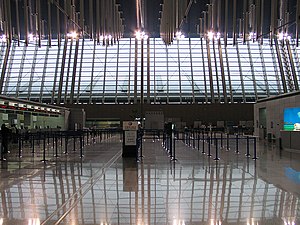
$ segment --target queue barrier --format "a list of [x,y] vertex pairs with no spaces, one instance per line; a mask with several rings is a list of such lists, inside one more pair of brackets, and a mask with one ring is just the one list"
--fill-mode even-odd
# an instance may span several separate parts
[[[257,137],[248,135],[238,135],[240,134],[231,135],[227,133],[219,132],[215,132],[203,130],[195,130],[189,131],[185,130],[184,132],[180,132],[174,131],[174,138],[173,142],[171,136],[164,133],[163,138],[163,147],[169,155],[171,159],[175,159],[175,150],[176,146],[175,141],[181,141],[187,146],[191,148],[200,150],[200,142],[202,142],[202,154],[207,154],[208,158],[212,156],[212,149],[214,146],[215,152],[215,156],[214,160],[220,160],[219,151],[226,148],[226,151],[230,151],[230,142],[235,141],[235,154],[240,154],[239,142],[246,139],[246,152],[245,157],[251,157],[250,150],[250,143],[252,140],[253,151],[253,155],[252,159],[254,160],[258,159],[257,154],[257,150],[256,141]],[[206,153],[205,146],[207,146],[207,151]],[[226,146],[223,144],[226,143]]]
[[93,129],[91,130],[63,131],[55,130],[34,130],[34,132],[26,132],[19,133],[16,137],[17,151],[18,151],[17,155],[19,158],[23,158],[23,150],[25,147],[25,143],[29,144],[30,153],[34,156],[38,147],[42,152],[42,160],[40,161],[46,162],[47,160],[46,152],[48,151],[49,156],[49,149],[53,148],[53,157],[58,158],[60,153],[58,151],[60,143],[61,154],[68,154],[73,145],[73,152],[79,151],[79,155],[81,158],[84,157],[84,146],[85,146],[97,143],[101,143],[105,139],[107,139],[118,133],[120,133],[120,129]]

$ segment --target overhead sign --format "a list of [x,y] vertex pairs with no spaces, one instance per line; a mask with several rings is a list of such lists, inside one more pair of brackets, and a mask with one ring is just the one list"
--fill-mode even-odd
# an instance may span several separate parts
[[136,121],[123,121],[123,130],[136,130],[134,131],[138,130],[138,122]]

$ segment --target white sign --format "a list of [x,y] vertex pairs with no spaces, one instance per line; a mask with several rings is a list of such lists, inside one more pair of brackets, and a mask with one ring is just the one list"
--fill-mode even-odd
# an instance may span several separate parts
[[138,130],[138,122],[136,121],[123,121],[123,130],[136,130],[134,131]]
[[128,131],[129,130],[125,131],[125,146],[132,146],[136,145],[137,133],[136,131],[130,131],[132,130]]

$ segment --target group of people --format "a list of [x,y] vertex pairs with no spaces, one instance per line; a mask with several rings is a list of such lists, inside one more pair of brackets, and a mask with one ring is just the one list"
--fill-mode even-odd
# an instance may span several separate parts
[[14,125],[13,124],[11,128],[9,128],[4,124],[2,124],[1,129],[1,161],[6,160],[6,157],[9,151],[8,148],[9,140],[10,142],[11,138],[14,143],[17,142],[18,130],[16,126]]

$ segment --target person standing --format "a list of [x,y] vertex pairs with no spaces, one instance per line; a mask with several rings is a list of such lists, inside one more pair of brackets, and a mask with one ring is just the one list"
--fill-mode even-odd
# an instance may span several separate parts
[[1,136],[2,140],[1,151],[1,160],[6,160],[6,158],[5,158],[8,152],[8,146],[10,131],[6,126],[5,124],[2,124],[1,129]]

